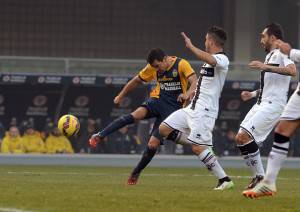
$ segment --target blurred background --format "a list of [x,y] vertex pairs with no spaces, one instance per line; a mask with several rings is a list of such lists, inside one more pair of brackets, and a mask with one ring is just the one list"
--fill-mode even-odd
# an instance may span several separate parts
[[[121,129],[109,137],[94,150],[89,149],[87,142],[88,137],[116,118],[130,112],[142,103],[152,86],[146,84],[130,94],[119,107],[113,105],[113,99],[123,86],[146,65],[145,59],[149,50],[155,47],[163,48],[168,54],[188,59],[197,72],[202,64],[185,47],[179,32],[185,31],[197,46],[204,49],[204,38],[207,30],[212,24],[224,27],[229,35],[225,50],[231,61],[230,69],[222,95],[219,115],[214,132],[214,151],[218,156],[239,155],[233,139],[243,118],[255,102],[241,102],[240,95],[241,90],[256,90],[259,86],[260,73],[248,69],[247,65],[252,59],[264,60],[265,53],[260,44],[260,33],[268,23],[277,22],[281,24],[285,32],[285,39],[298,49],[300,40],[300,1],[294,0],[189,0],[185,1],[173,0],[149,0],[145,1],[131,0],[124,1],[118,0],[26,0],[0,0],[0,140],[16,138],[34,140],[34,147],[19,147],[18,151],[6,150],[15,153],[114,153],[134,154],[140,153],[146,145],[153,120],[145,120]],[[69,112],[81,120],[81,129],[79,134],[67,141],[62,138],[54,149],[51,139],[61,137],[55,133],[55,127],[58,117]],[[191,154],[190,148],[179,146],[167,141],[160,149],[160,154]],[[294,145],[295,141],[300,139],[299,131],[292,140],[290,156],[300,156],[300,146]],[[262,156],[268,154],[272,144],[272,134],[261,149]],[[294,78],[291,84],[290,93],[296,89],[298,79]]]

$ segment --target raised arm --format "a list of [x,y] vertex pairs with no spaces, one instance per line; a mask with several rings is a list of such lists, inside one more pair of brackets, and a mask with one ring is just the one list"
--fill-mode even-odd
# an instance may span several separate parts
[[189,37],[188,38],[184,32],[181,32],[181,34],[183,37],[187,48],[191,50],[195,55],[197,58],[204,62],[209,64],[213,66],[216,66],[217,62],[215,58],[210,54],[202,50],[201,50],[193,45]]

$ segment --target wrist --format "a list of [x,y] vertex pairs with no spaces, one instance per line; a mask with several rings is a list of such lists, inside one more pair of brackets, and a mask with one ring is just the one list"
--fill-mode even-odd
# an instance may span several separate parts
[[251,98],[253,98],[257,96],[257,91],[252,91],[251,94]]

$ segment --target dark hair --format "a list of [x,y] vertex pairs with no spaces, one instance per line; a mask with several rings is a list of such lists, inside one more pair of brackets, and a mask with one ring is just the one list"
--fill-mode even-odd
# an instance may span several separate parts
[[159,48],[154,48],[156,49],[152,49],[149,53],[147,58],[147,62],[150,64],[152,64],[155,60],[159,61],[163,61],[164,57],[168,55],[163,51],[163,50]]
[[224,29],[223,29],[220,27],[216,26],[212,26],[212,27],[208,29],[207,34],[209,34],[214,40],[218,45],[223,46],[224,46],[225,43],[227,39],[227,34]]
[[276,23],[272,23],[270,24],[265,27],[267,29],[266,33],[270,36],[273,35],[278,39],[283,39],[284,35],[283,30],[280,24]]

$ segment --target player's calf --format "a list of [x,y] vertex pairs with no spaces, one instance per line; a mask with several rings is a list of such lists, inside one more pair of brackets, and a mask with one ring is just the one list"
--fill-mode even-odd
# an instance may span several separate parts
[[231,189],[235,186],[234,185],[230,178],[228,177],[223,169],[217,160],[216,156],[205,146],[196,145],[192,145],[192,150],[204,164],[210,172],[211,171],[218,179],[218,185],[213,189],[216,190],[224,190]]

